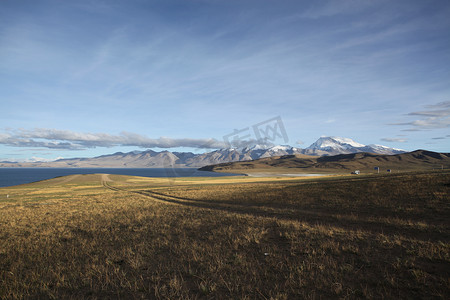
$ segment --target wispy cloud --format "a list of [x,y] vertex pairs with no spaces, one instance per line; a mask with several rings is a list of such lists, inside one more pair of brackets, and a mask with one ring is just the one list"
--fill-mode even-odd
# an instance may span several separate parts
[[[420,129],[414,128],[410,128],[408,129],[404,129],[400,131],[410,132],[414,132],[421,131]],[[398,124],[388,124],[391,125],[400,125]]]
[[450,114],[450,101],[446,101],[431,105],[427,105],[424,107],[429,109],[431,110],[427,110],[409,113],[408,115],[416,115],[432,117],[442,117],[449,116]]
[[450,127],[450,101],[446,101],[431,105],[426,105],[425,107],[426,109],[421,111],[413,112],[406,114],[409,116],[418,116],[425,117],[420,119],[408,122],[397,123],[393,123],[389,125],[394,125],[413,126],[403,131],[416,131],[424,129],[432,129],[445,128]]
[[53,149],[74,150],[83,150],[89,148],[123,146],[133,146],[143,148],[169,148],[182,147],[210,149],[221,148],[225,147],[224,143],[215,139],[200,139],[182,138],[176,139],[165,137],[154,139],[141,135],[129,132],[123,132],[117,135],[113,135],[104,133],[83,133],[64,130],[48,129],[39,129],[27,130],[20,129],[10,131],[7,133],[0,133],[0,144],[16,147],[43,148]]
[[350,15],[360,13],[360,12],[372,7],[375,3],[372,1],[363,1],[346,0],[342,1],[329,1],[325,4],[315,5],[311,6],[306,12],[301,15],[302,17],[307,18],[315,19],[323,17],[329,17],[339,15]]
[[407,142],[407,139],[403,138],[381,138],[382,141],[389,142],[396,142],[403,143]]

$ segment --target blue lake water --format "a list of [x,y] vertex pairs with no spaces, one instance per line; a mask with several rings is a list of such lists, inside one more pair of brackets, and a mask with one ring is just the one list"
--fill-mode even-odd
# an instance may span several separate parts
[[0,187],[5,187],[34,182],[54,178],[60,176],[64,176],[78,174],[96,174],[101,173],[106,174],[129,175],[133,176],[154,177],[211,177],[232,176],[237,174],[218,173],[206,171],[198,171],[197,169],[189,168],[108,168],[0,168]]

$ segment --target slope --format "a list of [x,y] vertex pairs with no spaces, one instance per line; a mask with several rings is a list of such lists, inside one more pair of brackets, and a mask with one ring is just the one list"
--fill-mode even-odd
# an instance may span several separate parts
[[350,171],[359,170],[366,173],[373,173],[375,167],[379,167],[381,172],[389,169],[394,172],[401,171],[428,170],[446,168],[450,168],[450,153],[439,153],[422,150],[417,150],[412,152],[393,155],[385,155],[369,153],[362,153],[342,154],[331,156],[325,156],[319,157],[303,155],[289,155],[267,158],[244,162],[236,162],[207,166],[199,169],[210,171],[224,171],[238,173],[250,173],[258,171],[267,171],[271,172],[284,171],[303,173],[347,173]]

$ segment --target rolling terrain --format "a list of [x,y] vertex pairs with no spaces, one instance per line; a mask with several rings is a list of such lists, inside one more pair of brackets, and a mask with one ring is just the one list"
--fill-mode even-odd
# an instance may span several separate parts
[[265,158],[252,161],[242,162],[233,162],[207,166],[199,169],[208,171],[242,173],[268,172],[277,173],[349,173],[358,169],[363,173],[376,173],[375,167],[379,167],[381,172],[385,172],[390,169],[393,172],[398,172],[424,170],[446,169],[450,168],[450,153],[439,153],[421,150],[411,152],[393,155],[385,155],[369,153],[357,153],[318,157],[302,155],[289,155],[278,157]]
[[398,298],[408,299],[449,297],[450,244],[449,209],[450,172],[444,171],[330,177],[317,179],[233,177],[209,178],[151,178],[101,174],[67,176],[24,185],[0,189],[0,299],[103,299],[107,298],[206,299],[229,299]]

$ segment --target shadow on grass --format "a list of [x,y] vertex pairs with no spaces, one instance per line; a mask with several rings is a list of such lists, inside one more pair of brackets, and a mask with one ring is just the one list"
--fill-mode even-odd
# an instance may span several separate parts
[[[427,219],[420,218],[420,213],[403,212],[396,214],[391,207],[372,207],[368,203],[365,211],[358,207],[356,214],[351,210],[338,209],[334,207],[321,207],[317,208],[303,207],[285,203],[263,203],[251,200],[243,203],[238,203],[228,200],[197,199],[175,196],[149,190],[127,190],[112,186],[108,182],[103,182],[105,187],[117,192],[132,193],[169,203],[205,209],[215,210],[252,216],[288,220],[294,220],[311,224],[336,227],[348,230],[388,234],[394,235],[399,234],[423,240],[445,240],[449,238],[444,221],[431,222]],[[331,181],[327,193],[336,193],[336,184],[341,185],[345,183],[351,186],[344,186],[345,192],[350,188],[373,179],[374,178],[356,178],[344,180]],[[301,192],[305,188],[311,190],[310,186],[317,183],[311,182],[299,185],[297,181],[296,184],[288,185],[292,193]],[[386,182],[377,183],[381,189],[386,189]],[[245,200],[245,192],[241,197]],[[415,182],[414,178],[408,179]]]

